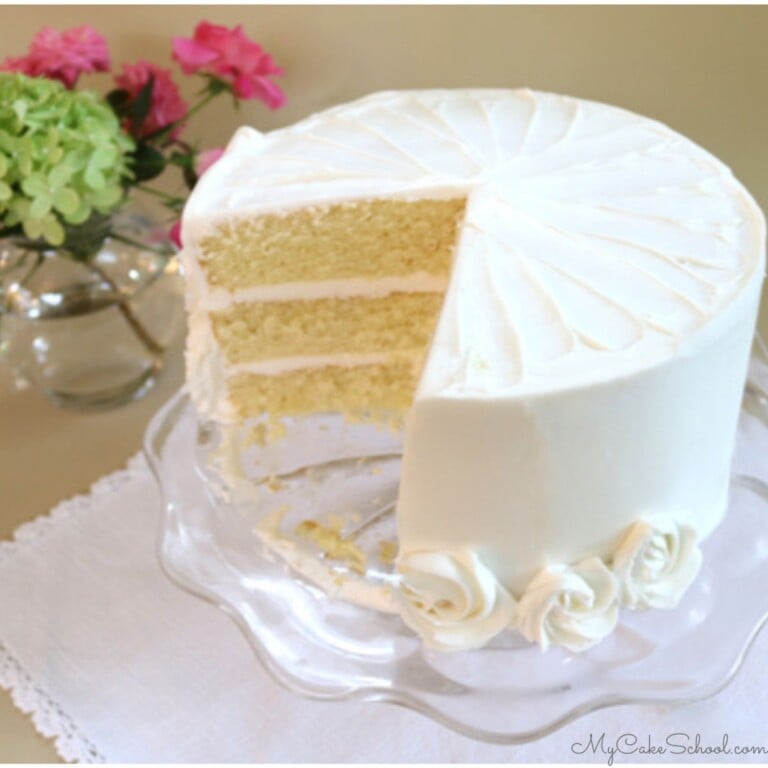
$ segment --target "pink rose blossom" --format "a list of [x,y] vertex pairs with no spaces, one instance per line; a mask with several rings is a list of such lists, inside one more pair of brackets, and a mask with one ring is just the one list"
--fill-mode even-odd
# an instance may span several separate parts
[[[154,80],[150,110],[139,131],[139,136],[145,136],[182,118],[187,114],[188,105],[181,97],[178,86],[174,83],[171,71],[142,60],[134,64],[122,64],[123,73],[115,77],[116,85],[127,92],[131,99],[135,99],[152,75]],[[184,126],[179,125],[172,130],[171,137],[176,138]],[[126,117],[125,124],[126,131],[132,132],[131,119]]]
[[173,56],[180,64],[186,74],[197,73],[210,74],[230,84],[235,95],[244,100],[259,99],[272,109],[278,109],[285,101],[285,96],[280,87],[268,78],[282,74],[282,70],[274,64],[271,56],[264,51],[262,47],[248,38],[239,25],[233,29],[203,21],[196,26],[193,39],[177,37],[172,40]]
[[181,221],[177,220],[172,226],[169,230],[168,235],[169,240],[178,248],[181,249],[182,247],[181,234]]
[[224,148],[212,148],[214,149],[205,150],[199,153],[196,158],[195,167],[195,174],[199,177],[203,175],[207,170],[219,160],[224,153]]
[[0,70],[18,72],[33,77],[45,77],[61,81],[68,88],[72,90],[81,74],[106,71],[111,67],[106,39],[87,24],[61,32],[45,26],[35,36],[26,55],[21,57],[7,58],[0,66]]

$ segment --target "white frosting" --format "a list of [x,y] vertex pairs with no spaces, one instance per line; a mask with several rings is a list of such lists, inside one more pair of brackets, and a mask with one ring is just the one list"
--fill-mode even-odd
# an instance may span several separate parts
[[571,567],[563,565],[549,566],[542,570],[527,587],[519,603],[520,630],[527,639],[540,645],[543,651],[554,645],[561,645],[572,651],[582,651],[592,646],[608,635],[616,626],[618,615],[618,585],[615,577],[602,561],[596,558],[591,558]]
[[333,355],[288,357],[276,359],[271,359],[228,365],[228,376],[246,373],[251,373],[269,376],[273,376],[297,370],[316,368],[331,366],[347,367],[382,364],[391,360],[392,354],[380,354],[354,355],[337,354]]
[[[403,563],[412,553],[472,549],[482,553],[484,567],[513,595],[520,595],[547,563],[572,563],[595,557],[609,561],[631,526],[649,509],[675,510],[673,521],[701,539],[713,531],[725,512],[731,455],[763,276],[765,224],[758,207],[726,167],[710,154],[660,123],[609,106],[525,90],[433,91],[376,94],[266,135],[241,128],[222,159],[202,179],[189,200],[182,222],[190,317],[187,381],[201,413],[223,421],[233,416],[226,400],[226,368],[206,319],[208,309],[251,297],[313,297],[324,291],[365,290],[364,286],[279,286],[231,297],[209,294],[196,257],[198,240],[221,220],[357,199],[467,196],[467,210],[444,303],[408,422],[397,515]],[[609,588],[603,572],[591,565],[587,573],[542,575],[550,591],[593,592],[595,605],[604,605]],[[527,607],[546,617],[540,625],[528,618],[529,635],[552,639],[562,634],[562,616],[542,597]],[[567,641],[574,647],[590,641],[610,623],[612,607],[592,622],[575,615],[587,629]],[[637,602],[663,599],[651,587],[633,585]],[[632,560],[634,572],[643,572],[646,555],[637,553]],[[688,552],[686,533],[675,546]]]
[[400,583],[401,615],[405,623],[420,635],[426,646],[437,650],[450,651],[465,650],[483,646],[496,635],[516,622],[516,603],[490,570],[484,566],[475,553],[467,550],[445,552],[410,552],[398,558],[398,569],[401,579]]
[[308,283],[301,282],[272,285],[255,286],[230,292],[221,289],[206,291],[199,305],[199,310],[216,311],[225,310],[238,303],[303,300],[358,297],[374,298],[382,297],[394,292],[443,292],[447,285],[447,279],[422,273],[401,277],[392,277],[370,280],[359,278]]
[[648,520],[640,520],[632,526],[614,555],[613,569],[622,586],[621,591],[622,603],[631,608],[674,608],[699,571],[702,558],[693,527],[678,524],[672,517],[655,517]]

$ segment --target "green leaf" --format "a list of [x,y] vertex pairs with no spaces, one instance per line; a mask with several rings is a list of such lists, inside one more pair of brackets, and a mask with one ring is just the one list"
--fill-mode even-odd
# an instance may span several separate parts
[[54,167],[48,174],[48,182],[52,187],[57,188],[66,184],[70,179],[72,175],[72,170],[67,164],[62,164]]
[[131,127],[134,135],[138,135],[145,120],[149,113],[151,106],[154,87],[154,75],[150,75],[149,79],[139,92],[133,104],[131,111]]
[[80,201],[78,194],[72,188],[64,188],[57,191],[53,198],[53,205],[58,211],[65,215],[70,215],[75,212],[78,208]]
[[50,211],[53,204],[52,198],[47,194],[41,194],[33,200],[30,206],[28,215],[31,219],[40,220],[44,218]]
[[5,201],[9,200],[12,196],[12,190],[10,186],[6,183],[0,179],[0,201]]
[[68,223],[75,224],[79,224],[85,222],[90,216],[92,211],[92,207],[86,200],[80,199],[78,206],[73,213],[65,214],[65,219]]
[[34,197],[46,193],[48,190],[49,186],[46,179],[40,174],[36,173],[23,179],[21,183],[21,187],[24,193],[30,197]]
[[85,182],[92,190],[100,190],[104,187],[106,183],[104,175],[99,169],[89,165],[86,169],[83,176]]
[[122,117],[127,116],[131,108],[131,98],[128,91],[121,89],[115,89],[106,94],[106,99],[117,116]]
[[18,99],[13,102],[12,107],[14,113],[19,121],[23,121],[25,116],[27,112],[27,102],[22,99]]
[[87,153],[81,149],[77,149],[67,152],[64,162],[73,172],[76,171],[81,170],[86,167],[88,160]]
[[32,172],[32,155],[22,149],[17,159],[17,164],[19,172],[22,176],[26,176]]
[[166,166],[166,160],[164,155],[159,151],[150,145],[145,143],[140,143],[133,154],[133,169],[136,181],[140,182],[149,180],[156,177],[162,173]]
[[43,230],[43,224],[41,220],[35,219],[23,219],[22,225],[25,235],[29,238],[33,240],[37,239],[42,236]]
[[11,154],[15,151],[16,143],[16,139],[10,134],[4,130],[0,130],[0,149],[7,153]]
[[181,169],[185,183],[190,190],[194,187],[198,180],[195,170],[195,153],[190,147],[185,153],[174,151],[169,158],[169,162],[175,165]]
[[107,211],[116,205],[123,198],[123,190],[119,187],[116,186],[112,187],[108,187],[98,193],[98,194],[94,199],[94,205],[103,211]]
[[183,177],[185,182],[187,186],[191,191],[197,183],[198,179],[197,174],[191,166],[185,165],[183,168]]
[[44,219],[42,226],[42,235],[50,244],[57,246],[63,244],[65,237],[65,231],[61,224],[55,216],[51,215]]
[[100,169],[108,167],[116,162],[118,155],[117,150],[111,146],[105,146],[96,150],[92,156],[90,162],[91,165]]

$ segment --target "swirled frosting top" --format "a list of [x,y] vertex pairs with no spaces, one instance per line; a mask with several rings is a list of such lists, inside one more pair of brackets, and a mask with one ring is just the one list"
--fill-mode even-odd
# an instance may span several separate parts
[[366,198],[395,197],[402,199],[467,195],[467,210],[445,303],[419,393],[485,397],[514,392],[557,389],[615,377],[665,360],[726,312],[740,293],[759,288],[764,258],[764,220],[757,206],[726,166],[700,147],[660,123],[611,106],[528,90],[430,90],[380,93],[322,112],[290,127],[263,135],[250,128],[239,129],[223,157],[198,184],[184,212],[183,238],[192,245],[218,219]]

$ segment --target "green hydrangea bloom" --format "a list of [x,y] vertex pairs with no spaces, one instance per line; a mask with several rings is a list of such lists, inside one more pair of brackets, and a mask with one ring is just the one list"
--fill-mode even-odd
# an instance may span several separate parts
[[65,226],[84,223],[94,212],[105,214],[117,207],[124,199],[124,183],[130,177],[128,154],[135,148],[133,140],[121,130],[117,117],[103,98],[92,91],[69,91],[59,82],[43,78],[30,78],[20,74],[0,73],[0,229],[10,229],[20,225],[27,238],[43,239],[52,245],[63,244],[66,233]]

